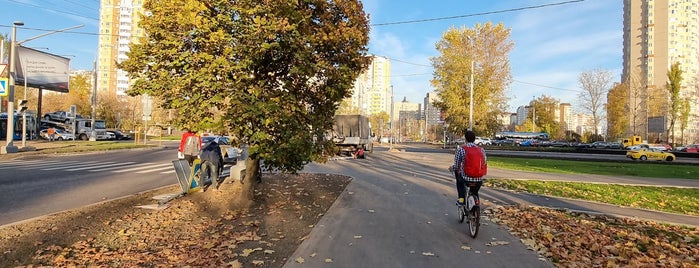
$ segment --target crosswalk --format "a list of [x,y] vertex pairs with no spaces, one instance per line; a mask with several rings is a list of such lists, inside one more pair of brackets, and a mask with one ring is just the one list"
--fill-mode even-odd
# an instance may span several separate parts
[[139,163],[127,161],[123,162],[103,161],[78,161],[48,160],[42,160],[5,161],[0,161],[0,171],[5,170],[60,171],[66,171],[73,172],[77,171],[86,172],[100,172],[123,173],[131,173],[144,174],[148,173],[171,174],[175,172],[172,162],[151,162]]

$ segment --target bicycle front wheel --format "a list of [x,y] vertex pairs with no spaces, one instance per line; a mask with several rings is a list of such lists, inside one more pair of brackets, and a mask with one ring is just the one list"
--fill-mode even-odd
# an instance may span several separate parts
[[480,223],[480,215],[481,213],[480,206],[474,206],[470,212],[469,213],[469,219],[468,223],[470,236],[474,238],[478,235]]
[[465,206],[457,206],[457,214],[459,218],[459,223],[463,223],[463,222],[465,218],[467,213],[466,212]]

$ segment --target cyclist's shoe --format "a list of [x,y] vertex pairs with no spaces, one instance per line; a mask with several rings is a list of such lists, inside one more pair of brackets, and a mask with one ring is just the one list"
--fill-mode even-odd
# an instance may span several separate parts
[[457,206],[463,206],[465,205],[465,201],[464,198],[458,198],[457,202],[456,203]]

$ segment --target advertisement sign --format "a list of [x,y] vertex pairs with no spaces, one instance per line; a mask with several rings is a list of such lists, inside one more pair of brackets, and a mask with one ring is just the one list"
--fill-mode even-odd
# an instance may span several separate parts
[[15,85],[23,85],[27,79],[26,84],[31,87],[67,93],[70,76],[69,69],[70,59],[60,56],[43,52],[18,45],[15,72],[16,76]]

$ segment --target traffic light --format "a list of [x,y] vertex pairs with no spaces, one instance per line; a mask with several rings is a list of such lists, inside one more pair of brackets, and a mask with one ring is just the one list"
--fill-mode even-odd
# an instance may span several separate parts
[[21,113],[26,111],[28,107],[27,106],[27,100],[20,100],[19,105],[20,107],[19,112]]

